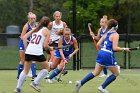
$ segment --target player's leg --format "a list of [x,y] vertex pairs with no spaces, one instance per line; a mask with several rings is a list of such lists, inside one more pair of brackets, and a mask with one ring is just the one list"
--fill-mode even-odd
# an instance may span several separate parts
[[104,67],[103,69],[103,73],[100,77],[99,75],[100,78],[104,77],[108,77],[108,74],[107,67]]
[[25,55],[25,50],[24,45],[22,40],[20,40],[19,43],[19,53],[20,61],[18,65],[18,72],[17,79],[18,79],[20,74],[22,71],[24,67]]
[[31,85],[35,90],[40,92],[41,91],[40,88],[39,83],[43,78],[44,80],[44,78],[48,73],[50,70],[50,69],[49,65],[47,61],[43,61],[45,62],[41,62],[41,64],[42,70],[40,71],[35,79],[31,84]]
[[19,76],[22,71],[24,67],[25,55],[25,54],[24,50],[20,51],[19,50],[20,62],[18,65],[18,72],[17,79],[19,79]]
[[16,90],[20,90],[21,92],[22,87],[28,73],[30,68],[31,62],[29,61],[30,62],[25,62],[24,65],[24,69],[21,73],[18,80],[16,88],[15,93],[16,91]]
[[38,74],[34,81],[31,83],[31,85],[35,90],[40,92],[41,91],[39,86],[39,82],[47,75],[50,70],[48,62],[47,63],[46,59],[44,55],[40,55],[40,56],[34,58],[34,60],[37,60],[35,61],[40,62],[42,69]]
[[36,62],[33,61],[31,65],[32,78],[32,80],[35,80],[33,79],[37,77],[36,72]]
[[[53,58],[53,62],[51,67],[51,69],[54,69],[53,71],[47,79],[51,79],[53,78],[56,76],[62,71],[60,70],[58,68],[56,68],[61,61],[61,59],[56,57]],[[65,63],[63,62],[63,63]],[[62,64],[62,63],[61,63]],[[56,68],[56,69],[55,68]]]
[[[105,89],[108,85],[114,81],[119,74],[118,67],[117,66],[113,66],[108,68],[112,73],[113,74],[109,76],[102,85],[98,88],[101,92],[106,93],[108,93]],[[105,91],[107,92],[102,92]]]
[[94,71],[90,73],[80,81],[77,81],[76,86],[76,92],[78,92],[81,86],[82,86],[87,82],[95,77],[99,75],[103,68],[101,65],[97,64],[96,63],[95,70]]

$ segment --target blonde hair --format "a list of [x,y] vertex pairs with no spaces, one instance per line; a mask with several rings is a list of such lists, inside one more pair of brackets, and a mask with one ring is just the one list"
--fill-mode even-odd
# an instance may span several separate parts
[[29,12],[27,16],[29,20],[31,17],[35,17],[36,20],[36,15],[34,13],[30,12]]
[[103,15],[103,19],[107,19],[107,15]]
[[62,17],[62,13],[59,11],[55,11],[53,15],[54,18],[56,14],[60,14]]
[[61,36],[62,34],[63,36],[64,31],[70,31],[71,34],[71,32],[70,28],[67,27],[63,29],[59,29],[61,30],[57,32],[57,35]]

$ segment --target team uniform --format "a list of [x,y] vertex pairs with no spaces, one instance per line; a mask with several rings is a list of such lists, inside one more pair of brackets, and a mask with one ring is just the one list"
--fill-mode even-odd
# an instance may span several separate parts
[[[74,46],[69,47],[62,50],[65,58],[66,58],[66,60],[69,60],[69,55],[73,53],[74,50]],[[46,82],[48,82],[48,83],[52,83],[51,79],[52,79],[56,76],[62,71],[58,69],[58,68],[54,69],[54,71],[51,73],[51,75],[47,78]],[[73,40],[73,36],[70,36],[70,40],[67,43],[65,39],[64,36],[62,37],[62,46],[71,45],[71,43],[73,43],[75,41]],[[62,56],[60,55],[60,51],[58,50],[55,51],[54,56],[62,60]],[[64,71],[64,70],[63,71]],[[64,72],[65,73],[65,72]],[[67,73],[67,72],[66,72]]]
[[46,59],[43,52],[43,45],[45,40],[45,36],[42,34],[42,30],[44,29],[48,29],[45,27],[43,27],[43,28],[39,30],[39,31],[32,34],[32,39],[30,41],[30,43],[29,43],[27,48],[25,52],[25,61],[33,61],[42,62],[46,61]]
[[100,28],[100,37],[101,37],[105,34],[105,30],[107,29]]
[[[46,59],[43,52],[43,47],[46,37],[43,33],[44,28],[45,30],[48,28],[44,27],[42,28],[37,32],[33,33],[32,32],[32,37],[26,49],[25,54],[25,61],[28,62],[34,61],[39,62],[44,62],[45,64],[46,60]],[[46,69],[42,69],[38,74],[38,75],[34,81],[30,84],[31,86],[32,87],[38,91],[39,93],[40,91],[40,89],[38,84],[40,80],[44,78],[48,73],[48,70]],[[22,71],[18,80],[17,86],[15,90],[16,93],[21,93],[21,89],[23,84],[25,80],[27,75],[26,74],[24,71]]]
[[50,38],[53,42],[53,44],[55,47],[58,46],[58,41],[60,37],[61,36],[57,35],[57,31],[58,32],[62,29],[64,28],[63,22],[61,20],[59,25],[56,25],[55,21],[52,22],[52,27],[50,35]]
[[[31,68],[32,72],[32,76],[35,77],[36,77],[36,64],[34,63],[32,63]],[[18,79],[20,74],[22,71],[24,67],[24,65],[22,64],[18,64],[18,72],[17,79]],[[19,51],[25,51],[23,40],[20,40],[19,43]],[[27,33],[32,30],[32,28],[29,22],[27,23],[28,27],[28,28],[26,32]],[[30,41],[31,37],[28,37],[27,40]],[[34,23],[34,27],[36,27],[36,23]],[[30,74],[29,73],[29,75],[30,75]]]
[[[25,50],[23,40],[20,40],[19,43],[19,49],[20,51],[24,51]],[[30,24],[31,23],[27,23],[28,27],[27,32],[25,33],[27,33],[32,30],[32,28]],[[31,37],[28,37],[27,41],[28,39],[30,42]],[[34,24],[34,27],[36,27],[36,24]]]
[[[102,66],[109,67],[113,66],[117,66],[116,57],[115,59],[114,52],[112,46],[113,46],[112,43],[113,42],[109,40],[110,35],[115,33],[117,32],[113,32],[109,31],[111,32],[107,33],[107,35],[103,42],[102,43],[101,51],[100,49],[99,51],[96,58],[96,64],[98,64]],[[110,83],[116,79],[116,76],[113,74],[109,76],[103,84],[99,87],[98,86],[98,90],[102,92],[103,93],[110,93],[106,90],[105,89]],[[77,81],[76,84],[76,92],[78,93],[79,90],[81,86],[82,86],[87,82],[95,77],[93,73],[92,72],[90,73],[84,78],[80,81]]]
[[117,33],[115,32],[111,32],[107,33],[107,35],[102,44],[102,48],[101,49],[98,53],[96,60],[97,63],[103,66],[109,67],[112,66],[116,66],[117,64],[115,56],[114,57],[114,52],[112,46],[112,41],[109,40],[109,36],[112,34]]
[[[70,47],[63,49],[63,53],[66,59],[69,60],[69,56],[74,50],[74,46],[73,46],[71,47]],[[63,35],[62,40],[62,46],[70,45],[70,42],[75,42],[73,40],[73,36],[70,36],[70,38],[69,42],[65,42],[67,41],[65,39]],[[54,54],[54,56],[56,56],[58,58],[62,59],[61,55],[60,54],[59,50],[56,50]]]
[[[104,77],[105,76],[106,77],[108,73],[107,70],[106,66],[105,68],[104,66],[103,71],[104,74],[98,77]],[[102,28],[101,26],[100,31],[100,37],[102,37],[105,33],[106,28]]]

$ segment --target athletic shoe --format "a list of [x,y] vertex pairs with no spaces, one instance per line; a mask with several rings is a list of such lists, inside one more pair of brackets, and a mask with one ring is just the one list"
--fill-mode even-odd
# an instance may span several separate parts
[[120,66],[118,64],[117,67],[120,74]]
[[22,93],[21,90],[22,89],[16,88],[14,92],[17,93]]
[[102,86],[98,87],[98,90],[102,93],[109,93],[107,90],[102,88]]
[[52,83],[54,82],[50,79],[46,79],[46,82],[48,83]]
[[37,76],[38,75],[36,75],[32,77],[31,81],[34,81]]
[[105,77],[106,79],[109,75],[102,74],[102,75],[98,77],[103,78]]
[[64,70],[61,72],[63,76],[67,74],[69,72],[65,70]]
[[36,91],[41,92],[41,90],[39,84],[36,84],[33,82],[29,85],[36,90]]
[[76,81],[76,89],[75,87],[76,93],[78,93],[81,86],[81,81]]

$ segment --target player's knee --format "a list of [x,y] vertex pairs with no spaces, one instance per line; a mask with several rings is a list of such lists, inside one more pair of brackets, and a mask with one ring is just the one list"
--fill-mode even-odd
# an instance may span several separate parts
[[93,74],[95,77],[99,75],[101,73],[97,72],[93,72]]

